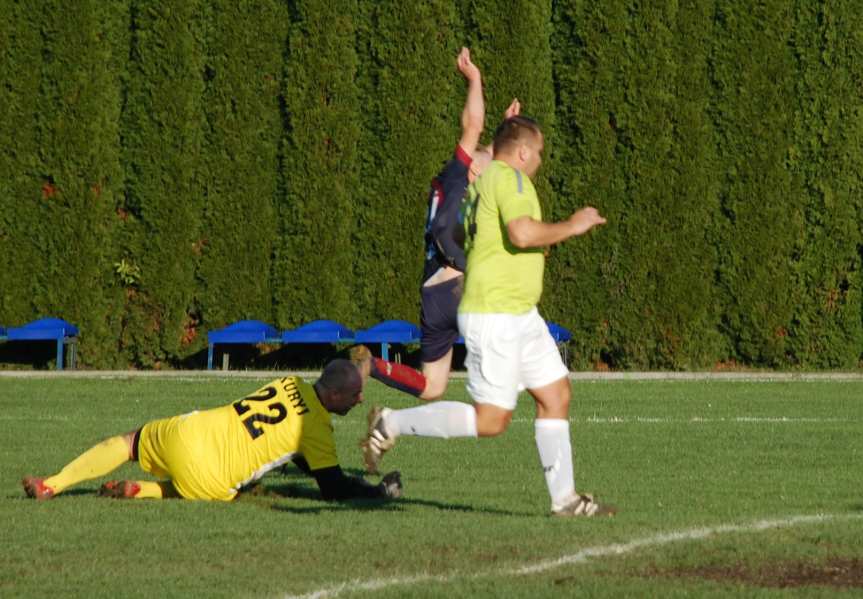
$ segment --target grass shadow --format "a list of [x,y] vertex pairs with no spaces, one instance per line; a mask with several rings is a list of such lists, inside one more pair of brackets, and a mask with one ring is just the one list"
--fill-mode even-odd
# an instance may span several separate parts
[[[401,511],[408,506],[417,506],[445,511],[500,515],[517,517],[536,516],[534,512],[518,512],[487,507],[414,498],[402,498],[390,501],[379,499],[355,499],[338,502],[328,502],[322,499],[317,488],[311,485],[287,483],[275,485],[260,485],[243,496],[252,501],[264,499],[273,510],[302,514],[316,514],[348,510],[367,511],[372,510]],[[320,502],[318,506],[299,506],[295,507],[285,504],[284,499],[299,499]]]
[[[60,494],[52,498],[50,501],[55,501],[67,498],[86,496],[99,496],[99,489],[93,489],[81,488],[79,489],[71,489],[65,490]],[[23,488],[22,489],[19,484],[19,493],[7,494],[6,498],[12,500],[17,499],[21,499],[30,501],[34,500],[27,496]]]

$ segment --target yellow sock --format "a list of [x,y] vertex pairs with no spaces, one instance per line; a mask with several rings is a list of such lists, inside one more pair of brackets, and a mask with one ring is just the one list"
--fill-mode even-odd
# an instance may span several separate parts
[[68,464],[57,474],[44,480],[44,484],[52,488],[56,494],[77,483],[99,477],[107,474],[129,460],[129,447],[126,439],[123,435],[110,438],[89,449]]
[[159,482],[137,480],[139,481],[134,481],[139,485],[140,489],[139,493],[133,498],[138,499],[161,499],[164,497],[163,488],[163,483]]

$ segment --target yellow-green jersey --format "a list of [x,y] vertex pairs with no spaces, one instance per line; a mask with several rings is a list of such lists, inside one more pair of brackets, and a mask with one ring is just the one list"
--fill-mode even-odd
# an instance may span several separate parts
[[304,457],[311,470],[333,467],[338,463],[330,415],[318,399],[313,387],[298,377],[290,377],[275,380],[246,397],[226,406],[149,423],[141,429],[139,459],[142,468],[158,476],[169,476],[181,495],[187,498],[231,500],[243,486],[258,479],[271,470],[299,455]]
[[459,308],[460,313],[493,313],[524,314],[537,305],[541,296],[544,266],[543,248],[518,249],[508,240],[507,223],[524,215],[541,221],[541,210],[535,189],[529,177],[503,162],[494,160],[475,183],[476,201],[468,224],[467,263],[464,293]]

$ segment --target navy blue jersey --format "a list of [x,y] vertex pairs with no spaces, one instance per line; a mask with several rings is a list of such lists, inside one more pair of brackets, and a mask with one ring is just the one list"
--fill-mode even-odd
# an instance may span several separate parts
[[428,210],[425,231],[426,248],[424,269],[422,281],[427,281],[441,266],[450,266],[464,273],[466,265],[464,250],[456,244],[453,235],[454,228],[459,226],[459,215],[461,202],[468,184],[468,171],[473,158],[457,144],[453,157],[446,164],[439,174],[432,180],[428,203]]

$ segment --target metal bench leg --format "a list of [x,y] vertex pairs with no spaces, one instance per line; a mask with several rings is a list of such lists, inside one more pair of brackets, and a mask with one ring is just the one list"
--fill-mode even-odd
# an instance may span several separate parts
[[77,363],[77,339],[70,339],[67,345],[68,345],[67,352],[68,352],[69,366],[70,369],[76,369]]

